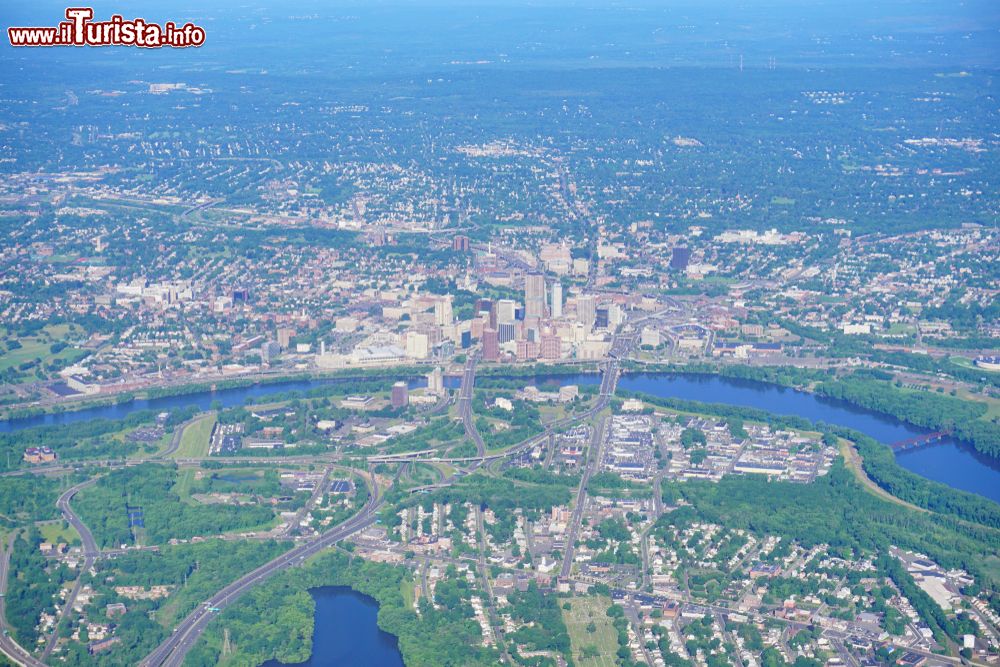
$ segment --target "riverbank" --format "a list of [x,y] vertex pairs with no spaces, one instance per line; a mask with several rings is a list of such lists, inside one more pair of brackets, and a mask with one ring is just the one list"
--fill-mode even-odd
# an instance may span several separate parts
[[156,386],[133,392],[129,391],[96,397],[82,395],[43,406],[5,408],[0,411],[0,424],[41,416],[63,414],[127,404],[136,401],[149,401],[250,387],[298,383],[357,380],[384,377],[414,377],[428,373],[428,368],[413,366],[371,369],[341,369],[329,371],[315,371],[255,376],[244,376],[163,386]]
[[996,421],[1000,412],[1000,400],[986,395],[961,398],[956,393],[931,392],[892,382],[892,374],[870,369],[858,370],[847,376],[837,377],[834,373],[794,367],[768,367],[700,363],[682,365],[666,364],[647,366],[628,365],[632,374],[647,375],[665,374],[686,375],[708,375],[768,383],[845,402],[869,410],[933,431],[942,431],[969,445],[992,462],[1000,466],[1000,425]]

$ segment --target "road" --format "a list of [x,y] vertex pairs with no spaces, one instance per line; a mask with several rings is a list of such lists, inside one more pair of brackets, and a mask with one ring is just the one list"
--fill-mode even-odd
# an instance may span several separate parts
[[357,514],[335,528],[261,566],[221,589],[192,612],[178,624],[171,636],[157,647],[141,664],[145,667],[179,667],[190,649],[194,646],[207,626],[215,616],[236,601],[243,593],[289,567],[301,564],[308,558],[375,523],[382,500],[374,476],[371,477],[372,493],[364,508]]
[[57,615],[55,624],[43,650],[42,659],[47,660],[58,640],[60,626],[72,610],[83,583],[83,576],[90,571],[101,552],[90,530],[73,510],[70,504],[71,500],[80,490],[95,483],[100,478],[94,477],[67,490],[57,499],[57,506],[64,518],[77,532],[80,536],[84,552],[84,559],[73,587],[67,596],[61,611]]
[[56,504],[65,519],[77,532],[80,536],[83,547],[85,557],[95,558],[100,556],[100,549],[90,530],[86,525],[75,513],[70,505],[71,501],[79,491],[97,482],[100,477],[95,477],[69,488],[59,497]]
[[44,667],[44,663],[36,659],[16,642],[10,635],[10,630],[6,620],[6,595],[11,554],[17,531],[12,531],[7,540],[0,562],[0,651],[16,663],[30,667]]
[[[206,418],[206,414],[200,414],[196,416],[176,426],[175,426],[169,446],[161,453],[153,458],[159,459],[171,457],[179,448],[185,429],[196,421]],[[209,415],[214,413],[209,412]]]
[[603,440],[604,424],[604,418],[595,427],[592,437],[587,465],[582,476],[575,500],[574,508],[569,527],[569,532],[566,539],[565,552],[560,576],[565,579],[569,576],[572,567],[575,544],[585,504],[586,488],[593,471],[599,466],[601,444]]
[[476,445],[478,457],[485,457],[485,444],[475,425],[473,418],[472,404],[475,376],[476,354],[470,354],[464,369],[457,403],[459,414],[462,419],[466,434]]

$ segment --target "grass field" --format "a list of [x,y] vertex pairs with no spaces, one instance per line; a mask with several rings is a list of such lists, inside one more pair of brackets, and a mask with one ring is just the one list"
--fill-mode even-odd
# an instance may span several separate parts
[[184,430],[178,450],[174,453],[174,458],[189,458],[204,457],[208,455],[209,439],[213,428],[216,422],[216,416],[212,414],[198,420],[187,426]]
[[72,526],[68,525],[64,528],[62,520],[39,525],[38,527],[45,541],[54,544],[63,543],[70,544],[79,539],[78,533]]
[[173,490],[179,497],[182,502],[192,505],[198,504],[191,497],[191,487],[194,481],[195,470],[188,468],[179,470],[178,469],[176,482],[174,483]]
[[[63,342],[67,339],[79,336],[83,331],[74,325],[61,324],[46,326],[33,335],[16,340],[22,347],[12,350],[8,349],[8,344],[0,345],[0,372],[39,359],[41,364],[45,365],[57,360],[72,362],[84,357],[87,353],[82,350],[69,346],[53,355],[50,348],[54,343]],[[0,338],[6,338],[11,335],[10,331],[4,328],[0,328]],[[28,370],[33,372],[37,365]]]
[[[617,664],[616,655],[618,648],[617,634],[606,612],[611,603],[609,598],[602,596],[576,597],[567,600],[571,606],[570,610],[562,609],[563,618],[570,636],[572,656],[578,667],[613,667]],[[589,632],[587,628],[592,623],[593,632]]]

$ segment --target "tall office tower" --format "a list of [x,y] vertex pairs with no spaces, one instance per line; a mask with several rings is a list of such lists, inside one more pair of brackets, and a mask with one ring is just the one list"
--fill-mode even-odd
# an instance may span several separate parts
[[446,326],[453,323],[453,316],[452,297],[449,295],[440,299],[435,302],[435,321],[438,326]]
[[484,360],[494,362],[499,360],[499,344],[498,333],[496,329],[488,328],[483,330],[482,339],[482,352]]
[[543,318],[545,315],[545,283],[543,274],[534,273],[526,275],[525,282],[525,319],[536,318]]
[[583,324],[588,330],[593,327],[596,321],[596,297],[588,295],[586,296],[578,296],[576,300],[576,305],[577,321]]
[[443,374],[441,367],[436,367],[433,371],[427,375],[427,388],[429,393],[436,395],[440,395],[444,393]]
[[550,316],[553,318],[558,318],[562,317],[562,287],[561,282],[557,280],[552,284],[550,296],[551,301],[550,308]]
[[394,409],[405,407],[408,403],[408,385],[404,382],[400,381],[393,384],[391,391],[391,404]]
[[504,324],[513,323],[515,320],[515,315],[516,305],[514,301],[509,299],[502,299],[497,302],[497,322],[500,324]]
[[607,307],[605,307],[596,309],[595,327],[598,328],[604,329],[608,328],[609,322],[609,312]]
[[516,339],[516,326],[514,322],[507,322],[509,323],[500,322],[498,325],[498,340],[500,344]]

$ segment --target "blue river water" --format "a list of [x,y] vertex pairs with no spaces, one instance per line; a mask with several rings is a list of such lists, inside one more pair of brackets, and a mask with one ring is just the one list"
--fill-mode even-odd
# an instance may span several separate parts
[[[792,415],[855,429],[881,442],[889,444],[926,431],[888,416],[838,401],[766,383],[708,375],[640,374],[622,376],[618,387],[659,396],[758,408],[782,415]],[[97,418],[120,419],[137,410],[149,409],[167,411],[192,406],[207,409],[217,400],[224,408],[242,405],[248,400],[258,400],[274,394],[295,391],[304,392],[316,387],[346,381],[345,380],[303,380],[225,389],[213,392],[140,400],[118,405],[89,408],[80,411],[37,416],[0,422],[0,433],[36,426],[68,423]],[[902,466],[927,478],[1000,502],[1000,466],[961,443],[947,439],[938,444],[898,454],[897,459]],[[534,378],[535,383],[554,382],[562,384],[596,384],[600,379],[595,375],[572,375],[550,378]],[[458,384],[458,378],[446,378],[446,385],[455,388]],[[412,387],[426,385],[422,378],[411,382]]]
[[265,663],[262,667],[403,667],[404,663],[394,636],[381,630],[377,625],[378,604],[375,600],[348,587],[333,586],[311,589],[310,593],[316,602],[314,631],[311,656],[307,661],[291,665],[272,660]]
[[[31,427],[66,424],[100,418],[109,419],[123,419],[133,412],[145,410],[168,411],[194,406],[202,410],[207,410],[217,401],[224,409],[244,405],[248,400],[257,400],[277,393],[304,392],[321,386],[350,383],[351,379],[335,379],[296,380],[221,389],[216,391],[210,391],[149,399],[137,399],[126,403],[88,408],[76,411],[38,415],[10,420],[0,420],[0,433],[20,430]],[[426,379],[410,380],[410,388],[426,386]]]
[[[845,402],[766,383],[707,375],[640,375],[622,376],[618,386],[623,389],[645,392],[657,396],[756,408],[780,415],[793,415],[820,422],[851,428],[886,444],[900,441],[928,431],[889,416],[854,406]],[[929,479],[1000,502],[1000,465],[975,451],[971,447],[951,439],[945,439],[938,444],[897,454],[897,462],[902,466]]]

